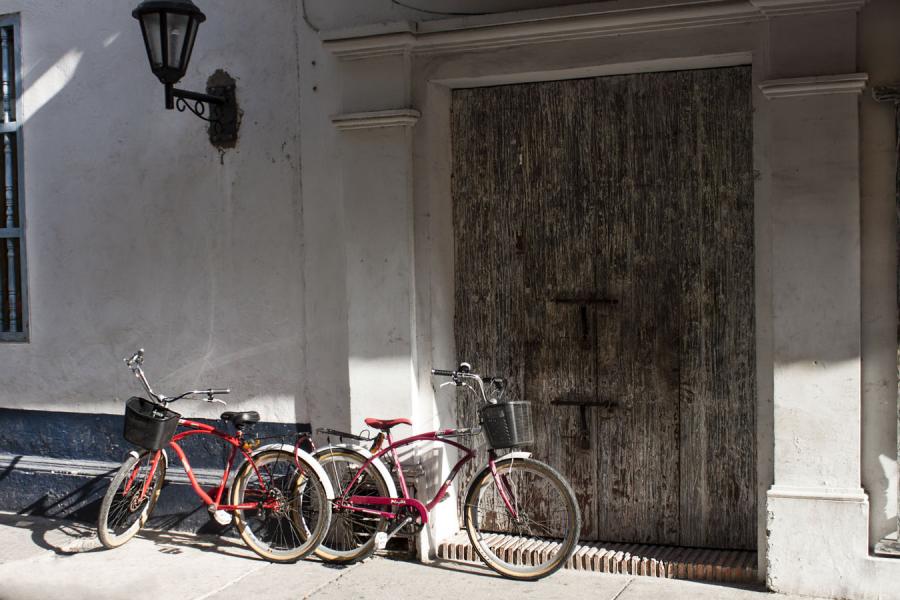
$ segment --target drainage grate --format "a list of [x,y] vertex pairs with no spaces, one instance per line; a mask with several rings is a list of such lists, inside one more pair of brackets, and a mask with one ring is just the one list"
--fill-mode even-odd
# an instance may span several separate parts
[[[656,577],[740,583],[757,583],[757,553],[751,551],[725,550],[632,544],[597,543],[577,546],[575,553],[564,567],[577,570]],[[543,553],[551,551],[556,544],[536,539],[504,535],[487,536],[488,542],[495,552],[502,552],[504,560],[521,564],[528,564]],[[465,534],[461,533],[439,545],[437,555],[441,559],[476,563],[480,562]]]

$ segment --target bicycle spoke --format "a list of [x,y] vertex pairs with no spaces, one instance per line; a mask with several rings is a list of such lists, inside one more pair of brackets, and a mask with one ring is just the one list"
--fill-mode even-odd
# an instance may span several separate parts
[[[512,459],[498,462],[496,477],[488,471],[474,484],[465,504],[467,528],[477,551],[492,568],[509,577],[527,579],[542,577],[559,568],[573,550],[577,539],[579,518],[573,496],[562,478],[548,466],[533,460]],[[527,561],[541,564],[526,564],[516,552],[509,563],[507,554],[499,555],[488,540],[491,534],[496,534],[557,543],[553,550],[539,558],[533,556]]]
[[322,486],[311,472],[304,472],[297,468],[295,458],[286,451],[270,451],[257,458],[256,470],[249,462],[236,479],[236,486],[232,496],[236,504],[257,503],[257,507],[237,511],[241,535],[250,547],[269,560],[288,561],[296,560],[312,550],[314,545],[324,532],[329,512]]
[[[134,536],[147,520],[152,510],[161,485],[165,477],[165,463],[159,462],[149,486],[146,482],[150,472],[152,454],[146,453],[139,457],[128,457],[120,469],[113,478],[101,504],[98,532],[101,541],[107,548],[115,548],[125,543]],[[147,490],[144,495],[145,485]]]
[[[323,560],[345,563],[363,559],[374,551],[374,537],[375,533],[386,528],[386,520],[376,515],[366,514],[350,507],[333,509],[331,525],[317,553]],[[339,449],[316,456],[329,474],[339,497],[346,501],[351,497],[380,496],[388,496],[387,488],[372,464],[365,466],[366,458],[353,452]],[[365,505],[364,500],[360,500],[359,505]]]

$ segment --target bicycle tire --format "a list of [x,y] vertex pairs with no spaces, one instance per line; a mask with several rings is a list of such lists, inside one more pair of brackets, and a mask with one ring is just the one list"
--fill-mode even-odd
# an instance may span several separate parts
[[[575,496],[569,484],[555,469],[540,461],[529,458],[501,458],[495,462],[498,474],[508,487],[510,500],[519,515],[518,519],[512,518],[501,497],[498,485],[489,468],[485,467],[473,480],[468,490],[464,507],[465,527],[474,549],[487,566],[507,578],[530,581],[548,576],[563,566],[573,554],[580,533],[581,517]],[[510,535],[531,539],[533,549],[541,540],[543,548],[540,552],[508,553],[497,547],[492,547],[491,541]]]
[[[375,551],[375,533],[387,531],[388,519],[373,516],[346,509],[333,509],[331,526],[316,551],[316,555],[325,562],[340,564],[349,564],[363,560],[371,556]],[[335,489],[336,497],[341,497],[357,472],[366,462],[367,458],[351,450],[336,448],[325,448],[314,455],[328,475]],[[373,465],[369,465],[346,496],[390,496],[388,484]],[[378,507],[384,510],[393,510],[389,507]]]
[[140,501],[140,494],[150,470],[154,451],[145,451],[140,454],[133,453],[127,457],[114,476],[105,494],[101,504],[98,522],[98,536],[103,546],[110,549],[119,547],[132,539],[145,524],[151,515],[163,486],[166,472],[166,457],[161,454],[150,486],[144,499]]
[[[261,557],[269,561],[287,563],[294,562],[312,553],[327,531],[331,512],[331,505],[322,482],[310,465],[298,470],[293,453],[282,450],[266,450],[253,457],[253,462],[246,461],[236,474],[231,491],[231,504],[257,503],[261,506],[254,509],[239,509],[234,511],[234,522],[244,542]],[[260,504],[269,499],[276,499],[276,508],[263,508]]]

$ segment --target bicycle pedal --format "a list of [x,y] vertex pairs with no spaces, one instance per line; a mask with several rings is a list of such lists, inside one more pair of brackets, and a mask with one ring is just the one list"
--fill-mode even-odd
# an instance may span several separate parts
[[377,532],[375,535],[375,546],[376,550],[382,550],[386,548],[388,540],[388,536],[386,532]]
[[210,513],[212,517],[219,525],[226,526],[231,524],[233,518],[231,513],[223,510],[212,510],[212,507],[210,507]]

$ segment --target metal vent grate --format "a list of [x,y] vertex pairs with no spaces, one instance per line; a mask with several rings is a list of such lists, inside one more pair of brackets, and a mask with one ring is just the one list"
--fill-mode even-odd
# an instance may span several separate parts
[[[754,583],[758,581],[757,553],[750,551],[726,550],[631,544],[612,544],[598,543],[577,546],[574,554],[564,567],[570,569],[617,574],[738,583]],[[496,551],[502,549],[504,560],[521,564],[544,560],[542,553],[553,551],[554,543],[542,540],[504,535],[495,535],[487,537],[489,545]],[[442,543],[438,547],[438,557],[446,560],[481,563],[464,532]]]

